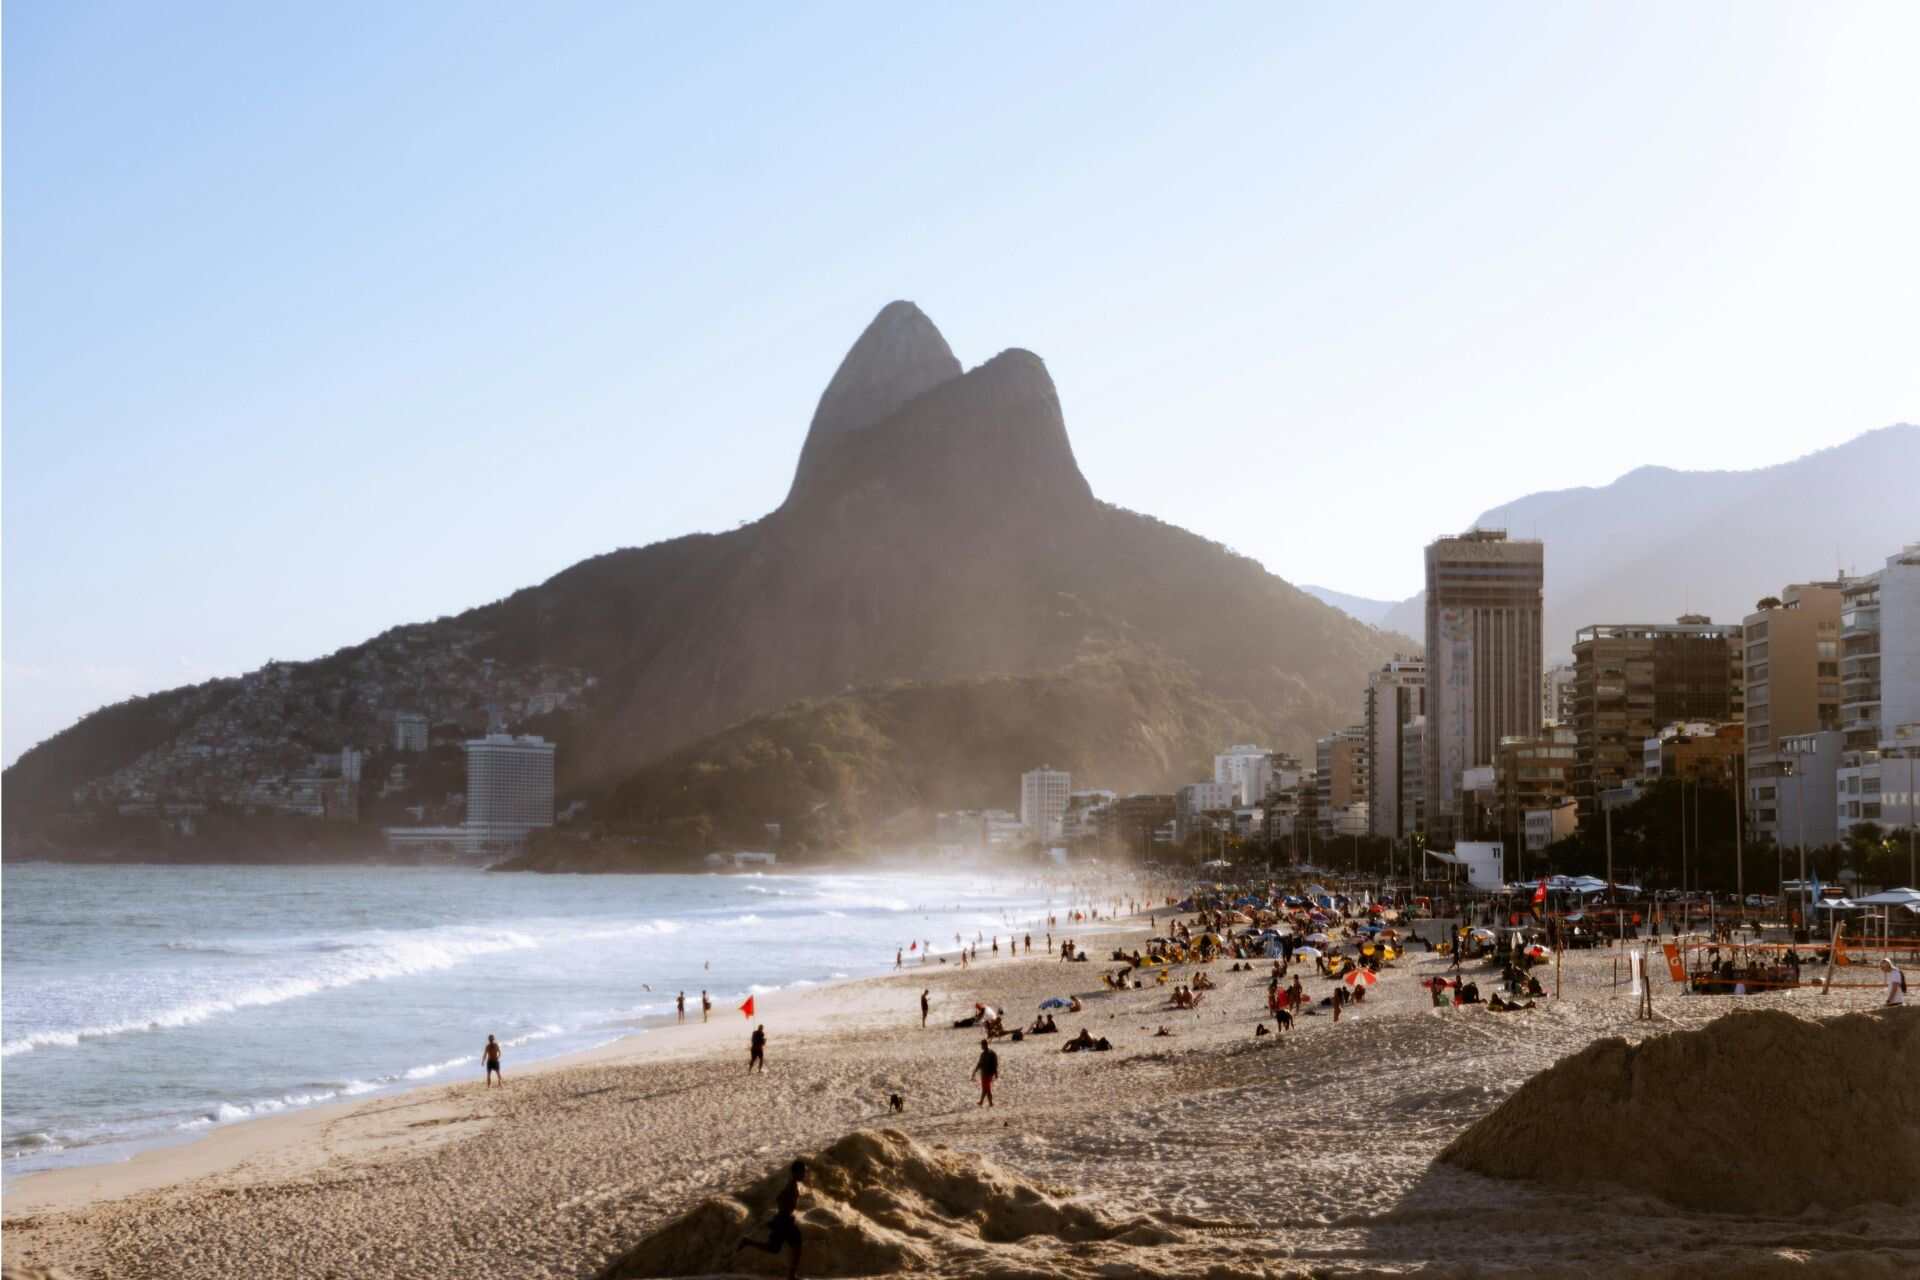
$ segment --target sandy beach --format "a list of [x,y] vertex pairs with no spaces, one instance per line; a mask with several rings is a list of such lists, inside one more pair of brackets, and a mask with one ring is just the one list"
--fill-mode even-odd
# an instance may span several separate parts
[[[1700,998],[1660,980],[1653,1023],[1637,1022],[1610,950],[1566,953],[1561,995],[1524,1014],[1433,1007],[1418,981],[1445,963],[1417,948],[1388,970],[1359,1009],[1301,1018],[1290,1033],[1255,1037],[1265,998],[1264,961],[1250,974],[1209,966],[1220,987],[1194,1012],[1167,1008],[1170,985],[1114,994],[1101,986],[1109,950],[1148,931],[1086,936],[1094,961],[1070,965],[1040,953],[959,967],[909,964],[903,973],[762,998],[756,1013],[770,1036],[766,1074],[746,1075],[748,1021],[729,1008],[523,1073],[508,1059],[508,1087],[487,1091],[478,1078],[241,1124],[119,1164],[56,1171],[15,1180],[5,1193],[5,1263],[100,1277],[593,1277],[676,1216],[864,1128],[893,1129],[929,1149],[976,1154],[1063,1200],[1120,1219],[1151,1214],[1155,1228],[1099,1240],[1036,1236],[937,1258],[917,1270],[944,1275],[1185,1276],[1574,1274],[1603,1266],[1621,1274],[1920,1275],[1920,1206],[1880,1204],[1776,1218],[1686,1212],[1636,1189],[1632,1160],[1623,1161],[1616,1188],[1578,1191],[1489,1178],[1433,1162],[1439,1151],[1541,1069],[1605,1036],[1643,1037],[1704,1024],[1733,1008],[1774,1008],[1819,1018],[1878,1005],[1870,989]],[[1062,1035],[997,1042],[1003,1068],[995,1109],[979,1109],[970,1079],[979,1035],[949,1025],[983,1000],[1028,1023],[1042,998],[1078,994],[1085,1012],[1058,1015]],[[1059,1043],[1082,1027],[1113,1041],[1114,1052],[1062,1055]],[[760,1255],[742,1255],[741,1274],[776,1273]],[[1334,986],[1307,967],[1303,980],[1315,1000]],[[917,997],[930,988],[933,1014],[921,1029]]]

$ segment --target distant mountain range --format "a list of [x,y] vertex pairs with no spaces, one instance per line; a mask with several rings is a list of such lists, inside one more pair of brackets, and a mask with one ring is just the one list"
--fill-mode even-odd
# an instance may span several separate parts
[[231,808],[258,798],[313,754],[382,742],[395,710],[472,732],[494,714],[560,742],[561,795],[588,800],[595,817],[686,833],[783,823],[841,843],[907,835],[939,806],[1002,807],[1016,804],[1019,772],[1043,763],[1072,767],[1091,785],[1162,788],[1209,773],[1212,749],[1248,737],[1296,751],[1346,719],[1366,672],[1393,654],[1390,640],[1211,541],[1096,499],[1076,463],[1052,380],[1037,355],[1012,349],[967,372],[920,309],[899,301],[884,308],[850,350],[818,403],[783,506],[745,527],[596,556],[537,586],[448,620],[407,626],[311,663],[292,664],[109,707],[25,754],[3,777],[10,853],[17,835],[47,835],[60,814],[174,800]]
[[[1684,471],[1652,466],[1638,468],[1609,485],[1535,493],[1482,513],[1471,526],[1507,529],[1512,536],[1543,539],[1546,553],[1545,634],[1550,661],[1569,655],[1576,630],[1595,623],[1671,621],[1682,613],[1703,613],[1718,621],[1736,621],[1788,582],[1833,578],[1837,572],[1869,572],[1904,545],[1920,539],[1920,427],[1898,423],[1783,464],[1747,471]],[[1425,593],[1391,605],[1320,588],[1306,588],[1320,599],[1371,625],[1424,640]]]

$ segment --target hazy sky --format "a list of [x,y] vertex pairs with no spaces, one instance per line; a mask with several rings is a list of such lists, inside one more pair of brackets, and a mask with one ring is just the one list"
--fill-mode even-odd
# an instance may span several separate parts
[[81,5],[14,1],[5,7],[4,750],[7,761],[100,702],[329,649],[498,597],[597,552],[759,517],[783,498],[809,414],[843,350],[889,298],[919,301],[969,366],[1010,345],[1044,355],[1059,386],[1077,455],[1097,494],[1225,541],[1288,578],[1388,598],[1418,589],[1423,542],[1527,491],[1606,482],[1642,463],[1725,468],[1771,464],[1920,413],[1920,113],[1914,93],[1920,4],[1052,6]]

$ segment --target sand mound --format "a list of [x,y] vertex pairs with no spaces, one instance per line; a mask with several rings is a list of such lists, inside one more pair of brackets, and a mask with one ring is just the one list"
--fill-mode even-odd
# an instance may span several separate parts
[[[1042,1276],[1056,1271],[1044,1257],[1064,1243],[1148,1246],[1173,1242],[1184,1234],[1151,1217],[1120,1222],[1043,1190],[982,1158],[924,1146],[895,1130],[855,1132],[809,1160],[809,1174],[799,1216],[804,1234],[804,1274],[833,1277],[936,1271],[986,1276]],[[756,1251],[736,1252],[736,1243],[745,1233],[762,1237],[787,1174],[784,1164],[738,1195],[708,1200],[644,1240],[602,1273],[602,1280],[737,1273],[785,1275],[786,1261]]]
[[1920,1191],[1920,1018],[1912,1009],[1893,1009],[1815,1021],[1778,1011],[1735,1011],[1695,1031],[1678,1031],[1631,1047],[1618,1038],[1599,1041],[1531,1078],[1508,1100],[1453,1141],[1438,1158],[1481,1174],[1575,1186],[1615,1185],[1653,1194],[1680,1206],[1713,1212],[1773,1214],[1875,1202],[1905,1203]]

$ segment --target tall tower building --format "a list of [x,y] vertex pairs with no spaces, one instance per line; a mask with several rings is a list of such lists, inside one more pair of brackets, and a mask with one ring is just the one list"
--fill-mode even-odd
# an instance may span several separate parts
[[1537,735],[1542,671],[1543,544],[1536,540],[1510,540],[1503,530],[1477,530],[1437,540],[1426,548],[1426,650],[1428,666],[1426,785],[1427,830],[1433,844],[1451,846],[1461,792],[1461,775],[1470,768],[1492,766],[1502,737]]
[[539,737],[492,733],[465,743],[467,783],[466,834],[470,846],[476,850],[508,849],[523,845],[530,830],[553,826],[555,745]]
[[1045,765],[1022,774],[1021,822],[1033,839],[1054,840],[1061,838],[1071,792],[1071,774],[1065,771],[1056,771]]
[[1367,792],[1369,835],[1398,841],[1417,829],[1414,798],[1422,780],[1409,778],[1403,768],[1407,736],[1419,733],[1426,708],[1426,665],[1423,659],[1396,658],[1369,676],[1365,693],[1364,722],[1370,766]]

